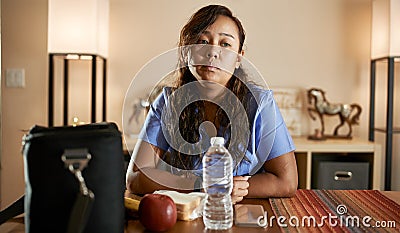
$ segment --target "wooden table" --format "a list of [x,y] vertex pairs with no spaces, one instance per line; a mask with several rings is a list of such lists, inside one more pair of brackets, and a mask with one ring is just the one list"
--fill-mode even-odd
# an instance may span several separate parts
[[[238,233],[273,232],[281,232],[279,227],[275,221],[272,227],[263,228],[257,227],[239,227],[234,225],[231,229],[224,231],[215,231],[205,230],[202,218],[199,218],[193,221],[177,221],[173,228],[167,231],[169,233],[182,233],[186,232],[190,233],[205,232],[221,232]],[[265,211],[267,211],[268,215],[267,220],[269,217],[274,215],[269,202],[268,199],[245,199],[240,203],[251,204],[259,204],[263,206]],[[147,232],[145,228],[141,224],[138,220],[129,220],[125,233],[134,233]],[[400,191],[383,191],[382,193],[399,204],[400,204]]]
[[[209,231],[205,230],[201,217],[193,221],[178,221],[173,228],[166,232],[171,233],[175,232],[180,233],[214,232],[218,232],[216,231]],[[11,220],[0,226],[0,233],[24,233],[23,217],[19,217]],[[240,232],[244,233],[267,232],[281,232],[277,224],[274,224],[272,228],[268,227],[267,228],[251,227],[240,227],[234,226],[230,229],[225,231],[218,231],[219,232],[239,233]],[[127,222],[127,226],[124,233],[133,233],[148,232],[141,224],[137,219],[132,219]],[[259,204],[263,206],[265,211],[268,213],[268,218],[273,215],[273,213],[270,205],[268,199],[246,199],[242,201],[242,203],[251,204]],[[383,191],[384,194],[391,199],[400,204],[400,191]]]
[[[223,232],[236,233],[243,232],[247,233],[266,232],[281,232],[277,224],[274,224],[272,228],[268,227],[267,228],[253,227],[239,227],[234,225],[231,229],[223,231],[217,231],[205,230],[202,218],[197,219],[192,221],[177,221],[173,228],[165,232],[172,233],[184,233],[213,232],[218,232],[225,233]],[[265,211],[267,211],[268,215],[267,220],[270,216],[274,216],[270,205],[268,199],[246,199],[241,202],[243,204],[259,204],[263,206]],[[130,233],[147,232],[145,228],[141,224],[138,220],[129,220],[128,225],[124,233]]]

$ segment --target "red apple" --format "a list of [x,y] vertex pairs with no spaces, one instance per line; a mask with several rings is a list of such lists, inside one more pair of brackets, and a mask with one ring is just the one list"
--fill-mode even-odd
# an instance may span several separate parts
[[165,231],[172,227],[176,223],[177,219],[177,211],[176,206],[173,200],[168,196],[160,194],[146,194],[141,200],[139,206],[139,219],[143,226],[147,229],[153,231]]

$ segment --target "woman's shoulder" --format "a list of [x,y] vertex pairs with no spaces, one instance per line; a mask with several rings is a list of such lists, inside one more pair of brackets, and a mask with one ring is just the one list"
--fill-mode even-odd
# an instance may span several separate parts
[[168,98],[171,94],[173,92],[172,87],[168,86],[163,86],[165,87],[160,88],[157,94],[155,95],[157,96],[154,101],[154,102],[158,100],[158,101],[163,100],[167,100]]
[[150,101],[151,103],[151,105],[155,110],[159,109],[160,110],[165,106],[167,101],[168,101],[168,97],[170,96],[172,92],[172,88],[170,87],[164,87],[160,89],[159,92],[153,100],[154,101]]
[[165,86],[164,88],[163,86],[162,92],[165,97],[168,97],[173,92],[173,88],[169,86]]
[[257,102],[261,102],[271,98],[273,97],[273,91],[267,87],[255,84],[256,83],[247,83],[246,85],[251,93],[251,94],[255,99]]

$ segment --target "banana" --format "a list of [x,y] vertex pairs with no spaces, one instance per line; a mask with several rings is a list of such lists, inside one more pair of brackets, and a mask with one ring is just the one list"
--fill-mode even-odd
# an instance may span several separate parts
[[127,209],[134,211],[138,211],[139,209],[139,205],[140,201],[139,200],[131,199],[133,198],[124,197],[124,204]]

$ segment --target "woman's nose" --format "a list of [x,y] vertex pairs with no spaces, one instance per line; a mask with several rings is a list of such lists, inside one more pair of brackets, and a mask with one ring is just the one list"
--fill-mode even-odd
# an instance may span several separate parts
[[210,46],[210,47],[207,52],[207,57],[209,58],[213,58],[215,59],[219,57],[221,52],[221,48],[218,47],[220,46]]

